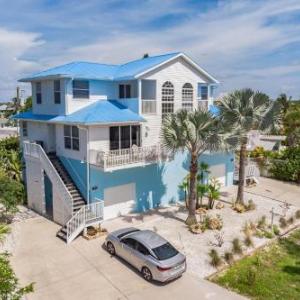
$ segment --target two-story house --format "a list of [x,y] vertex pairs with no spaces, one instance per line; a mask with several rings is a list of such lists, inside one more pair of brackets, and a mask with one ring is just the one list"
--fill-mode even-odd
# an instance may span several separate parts
[[[75,62],[53,68],[22,79],[21,82],[30,82],[32,86],[33,106],[32,111],[18,114],[15,118],[20,120],[20,133],[26,167],[26,180],[29,206],[63,226],[58,235],[70,242],[86,226],[103,218],[108,219],[134,211],[140,212],[163,205],[182,200],[182,193],[178,187],[188,172],[188,158],[186,153],[171,155],[164,150],[160,143],[160,134],[163,116],[181,109],[191,110],[201,107],[209,108],[213,103],[213,91],[219,82],[183,53],[173,53],[164,55],[143,58],[120,65],[113,65],[83,62]],[[222,153],[207,153],[200,158],[210,165],[211,176],[217,177],[223,185],[232,185],[234,168],[233,155]]]

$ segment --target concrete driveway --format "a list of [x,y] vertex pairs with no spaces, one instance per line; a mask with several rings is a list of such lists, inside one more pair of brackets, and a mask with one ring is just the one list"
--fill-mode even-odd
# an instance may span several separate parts
[[88,241],[79,236],[72,244],[67,245],[54,236],[59,227],[55,224],[42,217],[37,217],[19,223],[14,228],[13,236],[15,241],[13,255],[11,259],[13,267],[22,285],[31,282],[35,282],[35,292],[27,297],[30,299],[73,299],[133,299],[190,299],[245,299],[205,280],[197,278],[187,273],[177,280],[165,285],[150,283],[143,280],[138,273],[123,261],[108,254],[102,247],[104,238]]

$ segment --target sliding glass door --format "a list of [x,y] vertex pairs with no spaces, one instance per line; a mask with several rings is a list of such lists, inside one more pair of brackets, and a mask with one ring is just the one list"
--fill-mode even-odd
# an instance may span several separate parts
[[141,142],[140,126],[138,125],[129,125],[127,126],[116,126],[110,127],[110,150],[127,149],[132,147],[133,145],[140,146]]

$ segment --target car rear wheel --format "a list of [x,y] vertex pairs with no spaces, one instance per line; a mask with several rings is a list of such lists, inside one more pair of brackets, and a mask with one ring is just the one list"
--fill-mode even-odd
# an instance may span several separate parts
[[113,244],[111,242],[107,242],[106,248],[107,246],[107,250],[111,255],[115,255],[116,251],[115,253],[115,248]]
[[151,281],[152,279],[152,274],[150,270],[148,269],[150,268],[144,267],[143,267],[141,271],[143,278],[147,281]]

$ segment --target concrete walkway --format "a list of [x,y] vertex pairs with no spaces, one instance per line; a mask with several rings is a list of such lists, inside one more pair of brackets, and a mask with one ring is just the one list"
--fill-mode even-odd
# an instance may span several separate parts
[[205,280],[197,278],[187,273],[177,280],[165,285],[150,283],[143,280],[138,273],[122,260],[110,256],[102,247],[104,238],[88,241],[80,237],[68,246],[57,238],[55,234],[60,227],[42,217],[37,217],[19,223],[17,237],[11,261],[14,269],[22,284],[27,284],[35,281],[35,292],[27,297],[30,299],[53,299],[57,300],[62,299],[82,300],[93,299],[145,299],[198,299],[245,299]]

